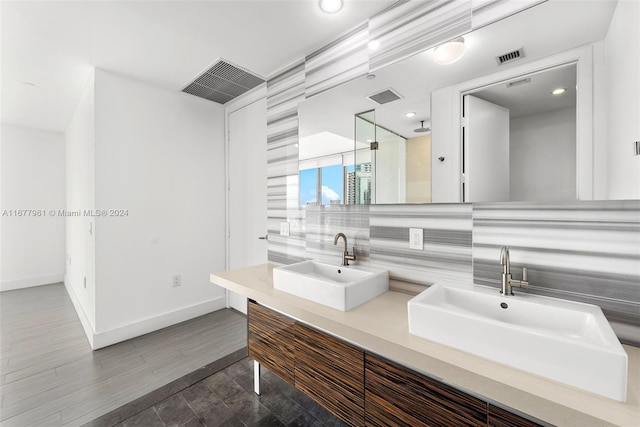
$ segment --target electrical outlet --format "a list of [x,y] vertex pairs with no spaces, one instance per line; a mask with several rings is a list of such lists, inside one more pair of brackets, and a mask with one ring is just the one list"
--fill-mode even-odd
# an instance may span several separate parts
[[423,242],[423,229],[419,228],[410,228],[409,233],[409,249],[422,250],[424,249]]
[[174,277],[173,275],[173,279],[172,286],[174,287],[178,287],[182,285],[182,282],[181,275],[175,275]]
[[281,222],[280,225],[280,235],[283,236],[289,236],[290,234],[290,223],[288,222]]

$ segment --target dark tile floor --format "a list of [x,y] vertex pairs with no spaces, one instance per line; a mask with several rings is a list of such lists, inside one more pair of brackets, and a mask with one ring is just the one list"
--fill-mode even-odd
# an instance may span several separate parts
[[303,394],[263,368],[262,370],[261,395],[257,396],[253,391],[253,363],[249,358],[245,358],[175,394],[116,425],[120,427],[147,426],[288,426],[342,426],[346,425]]

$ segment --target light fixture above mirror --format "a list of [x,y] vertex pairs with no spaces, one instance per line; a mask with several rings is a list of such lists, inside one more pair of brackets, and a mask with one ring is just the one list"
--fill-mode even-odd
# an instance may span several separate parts
[[336,13],[342,9],[343,5],[343,0],[320,0],[319,5],[320,9],[324,12],[330,14]]
[[453,63],[461,59],[464,54],[465,50],[465,45],[464,38],[459,37],[438,46],[434,50],[433,55],[433,59],[436,64],[444,65],[448,65]]

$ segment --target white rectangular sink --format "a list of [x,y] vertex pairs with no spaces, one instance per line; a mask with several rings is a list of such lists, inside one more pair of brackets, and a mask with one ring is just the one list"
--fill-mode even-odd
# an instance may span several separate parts
[[599,394],[618,401],[625,401],[627,389],[627,355],[599,306],[522,293],[513,296],[503,297],[496,288],[481,286],[446,286],[442,284],[436,284],[409,301],[408,306],[410,333],[425,338],[494,360],[510,366]]
[[388,271],[372,269],[364,266],[341,266],[322,263],[315,261],[309,260],[286,266],[274,268],[273,273],[273,280],[274,288],[342,311],[347,311],[379,295],[388,291]]

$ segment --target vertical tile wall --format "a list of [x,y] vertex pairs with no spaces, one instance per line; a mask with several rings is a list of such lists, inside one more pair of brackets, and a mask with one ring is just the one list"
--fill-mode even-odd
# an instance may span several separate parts
[[333,245],[335,234],[342,232],[348,237],[348,250],[351,254],[354,246],[358,264],[369,264],[370,248],[369,205],[328,205],[326,206],[308,206],[306,216],[306,258],[311,259],[316,259],[326,262],[339,264],[344,247],[342,240],[337,245]]
[[449,1],[400,1],[370,18],[369,23],[369,39],[380,42],[380,48],[371,52],[369,63],[371,72],[379,69],[446,41],[462,35],[472,30],[472,22],[473,6],[471,0],[453,0]]
[[[443,279],[469,281],[472,277],[472,209],[471,204],[433,204],[431,205],[373,205],[369,208],[370,238],[370,264],[388,269],[393,278],[427,285]],[[422,228],[424,248],[422,251],[409,248],[409,228]]]
[[483,203],[473,205],[473,271],[475,283],[499,287],[502,270],[498,262],[501,246],[509,246],[513,276],[517,279],[521,278],[522,267],[527,267],[530,287],[526,290],[515,289],[514,292],[527,292],[583,302],[600,306],[610,321],[618,323],[615,330],[624,341],[640,341],[637,328],[640,328],[640,200],[623,201],[599,201],[544,203]]
[[369,35],[368,24],[364,23],[328,44],[308,55],[305,59],[305,97],[309,98],[322,92],[359,77],[366,75],[369,70],[369,51],[368,47]]
[[[305,253],[304,228],[304,211],[298,208],[298,104],[304,98],[305,86],[305,72],[304,61],[301,59],[267,81],[267,207],[268,247],[268,261],[288,263],[304,259]],[[280,236],[280,225],[283,221],[291,224],[289,236]]]

